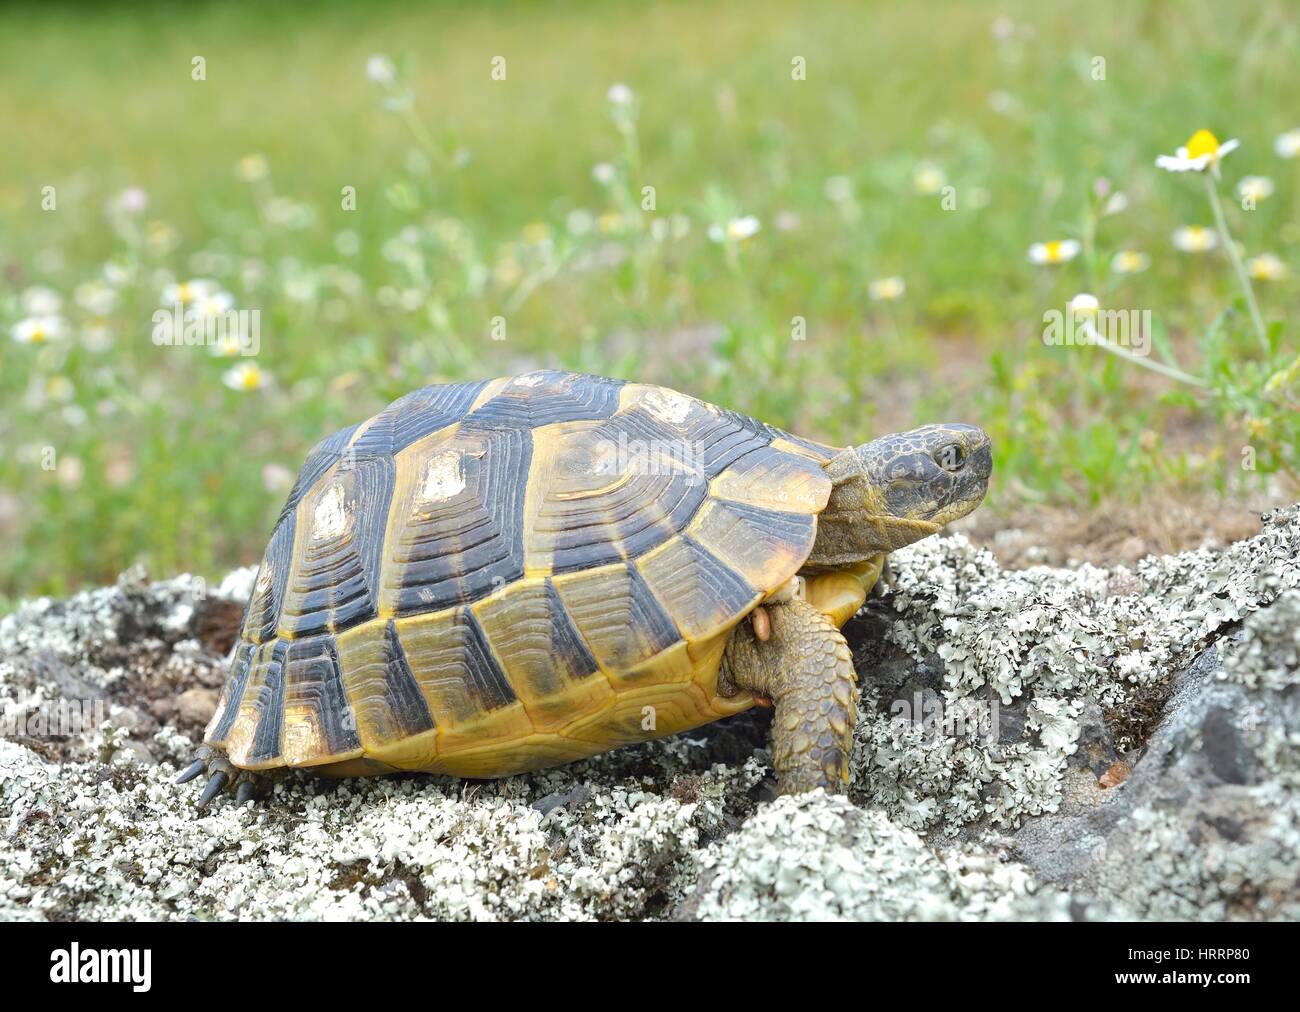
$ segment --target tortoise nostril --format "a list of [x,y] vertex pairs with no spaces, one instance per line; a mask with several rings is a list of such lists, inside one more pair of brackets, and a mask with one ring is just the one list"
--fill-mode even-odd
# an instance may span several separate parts
[[934,461],[944,470],[955,473],[962,469],[966,461],[966,454],[964,448],[959,443],[950,443],[938,449],[933,455]]

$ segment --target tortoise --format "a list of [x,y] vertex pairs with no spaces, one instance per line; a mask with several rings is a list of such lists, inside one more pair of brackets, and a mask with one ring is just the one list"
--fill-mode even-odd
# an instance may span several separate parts
[[759,705],[774,706],[773,757],[780,793],[844,789],[858,696],[855,669],[840,627],[861,608],[889,552],[935,532],[982,502],[991,470],[990,440],[977,426],[931,425],[845,449],[826,446],[664,387],[559,371],[539,371],[487,381],[428,386],[399,399],[373,418],[329,436],[311,451],[270,535],[218,706],[194,760],[178,782],[207,773],[199,807],[233,784],[240,804],[251,796],[256,773],[291,767],[340,778],[416,770],[473,779],[502,777],[575,761],[615,748],[685,731]]

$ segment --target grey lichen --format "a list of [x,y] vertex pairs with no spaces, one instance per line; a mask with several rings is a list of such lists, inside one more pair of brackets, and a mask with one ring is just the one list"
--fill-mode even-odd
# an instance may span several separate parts
[[711,845],[699,859],[703,870],[698,917],[710,920],[943,920],[1068,919],[1069,898],[1055,889],[1038,896],[1032,874],[1020,864],[1004,861],[977,848],[937,854],[919,835],[894,823],[880,811],[859,809],[846,799],[817,793],[777,799],[746,822],[737,832]]
[[1300,591],[1288,589],[1277,596],[1274,606],[1264,611],[1255,613],[1245,622],[1240,642],[1224,657],[1222,678],[1249,687],[1281,692],[1300,684]]
[[[44,915],[86,918],[531,919],[585,919],[666,915],[694,880],[700,840],[736,820],[729,807],[746,803],[747,787],[763,774],[757,767],[708,769],[699,774],[691,802],[635,786],[637,777],[587,775],[588,795],[574,812],[560,807],[543,816],[529,802],[578,777],[551,773],[483,785],[430,778],[387,779],[345,783],[318,793],[319,785],[306,778],[278,783],[274,797],[259,807],[220,806],[200,818],[192,809],[192,797],[169,782],[172,767],[150,768],[128,761],[106,765],[83,763],[50,764],[16,743],[0,741],[0,803],[7,817],[0,849],[0,895],[5,903]],[[681,761],[682,743],[656,745],[665,762]]]
[[[1260,536],[1216,553],[1207,549],[1145,560],[1136,569],[1002,570],[992,555],[959,537],[927,540],[896,553],[891,560],[898,575],[888,603],[895,615],[885,636],[918,664],[938,655],[943,679],[934,689],[945,707],[996,710],[999,735],[928,735],[918,721],[893,718],[887,689],[866,678],[854,777],[855,797],[911,828],[949,834],[976,823],[1014,828],[1023,818],[1057,811],[1063,797],[1063,778],[1080,733],[1079,718],[1088,702],[1122,713],[1140,694],[1167,684],[1172,673],[1189,664],[1197,652],[1289,588],[1300,586],[1300,511],[1294,508],[1270,515]],[[1126,727],[1117,727],[1119,742],[1129,748],[1140,746]]]
[[1241,629],[1205,650],[1175,678],[1165,715],[1130,777],[1099,807],[1078,806],[1067,816],[1039,820],[1006,841],[1012,853],[1037,867],[1045,880],[1068,881],[1075,894],[1106,915],[1159,919],[1299,919],[1300,913],[1300,696],[1296,692],[1296,631],[1300,626],[1300,595],[1290,589],[1244,619]]
[[[101,703],[107,716],[55,738],[8,721],[0,747],[0,918],[394,919],[825,918],[1300,917],[1295,856],[1300,849],[1300,699],[1295,692],[1300,601],[1300,508],[1272,514],[1259,536],[1224,550],[1148,559],[1135,568],[1002,571],[992,555],[956,537],[926,541],[894,556],[895,584],[851,625],[864,689],[849,796],[772,799],[769,760],[755,715],[533,775],[477,784],[427,776],[326,782],[299,773],[282,777],[259,806],[193,811],[196,786],[171,783],[202,729],[179,694],[221,684],[228,639],[252,578],[245,570],[214,590],[188,578],[150,584],[134,573],[112,588],[26,605],[0,621],[0,702],[9,718],[58,699]],[[957,729],[917,718],[930,705],[962,718]]]

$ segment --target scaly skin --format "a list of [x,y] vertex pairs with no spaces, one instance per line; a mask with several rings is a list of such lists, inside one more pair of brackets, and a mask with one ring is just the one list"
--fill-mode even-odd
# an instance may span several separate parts
[[848,783],[850,750],[859,694],[850,649],[834,623],[805,600],[768,604],[772,634],[769,640],[761,642],[747,622],[736,627],[728,643],[719,675],[719,694],[728,695],[740,687],[771,699],[775,708],[772,735],[779,794],[797,794],[821,787],[832,793],[842,792]]

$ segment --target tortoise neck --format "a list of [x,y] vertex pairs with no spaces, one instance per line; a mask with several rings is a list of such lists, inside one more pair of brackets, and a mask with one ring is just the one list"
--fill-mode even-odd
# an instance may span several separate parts
[[938,530],[937,526],[927,521],[902,518],[890,514],[884,492],[857,448],[850,448],[840,452],[824,467],[833,484],[826,508],[818,517],[815,543],[805,566],[815,570],[838,569],[853,566],[907,545]]

